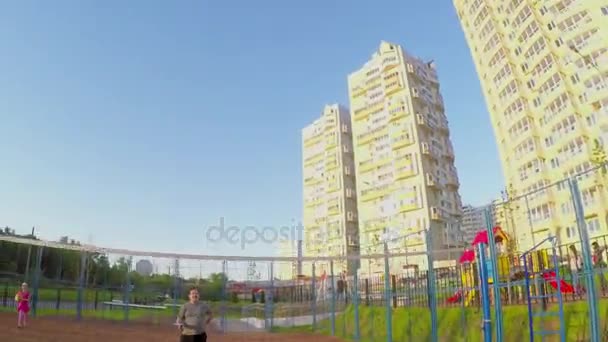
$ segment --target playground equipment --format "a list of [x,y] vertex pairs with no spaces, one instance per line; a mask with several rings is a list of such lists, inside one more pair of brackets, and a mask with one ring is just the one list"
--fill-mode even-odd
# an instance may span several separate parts
[[[510,282],[514,286],[527,286],[529,280],[536,274],[542,275],[542,279],[555,290],[559,290],[562,293],[574,293],[574,287],[562,279],[556,280],[557,265],[558,261],[550,256],[547,249],[540,249],[536,248],[521,255],[505,253],[500,253],[496,259],[496,270],[495,272],[492,258],[488,258],[485,263],[488,274],[487,284],[493,284],[496,280],[500,283]],[[462,285],[461,289],[448,299],[449,304],[464,301],[464,306],[479,305],[479,292],[480,279],[477,254],[472,248],[464,252],[460,258]],[[509,240],[509,236],[499,227],[493,227],[494,244],[506,244]],[[483,244],[489,246],[488,231],[480,231],[471,243],[473,247]],[[540,289],[541,285],[535,288]]]
[[[556,239],[550,236],[523,254],[526,289],[526,293],[528,309],[530,340],[531,342],[535,341],[535,336],[540,334],[542,342],[546,336],[554,335],[558,335],[562,342],[566,342],[565,329],[565,324],[563,306],[563,298],[562,293],[566,291],[574,291],[573,287],[560,278],[558,258],[556,250]],[[548,240],[551,242],[552,248],[553,270],[540,272],[540,275],[557,290],[545,294],[543,290],[540,295],[532,295],[530,290],[531,286],[530,282],[531,278],[538,274],[531,273],[528,267],[528,260],[527,256]],[[559,321],[557,330],[546,330],[546,317],[557,317]],[[557,311],[553,310],[547,310],[546,304],[546,300],[553,297],[557,298]],[[533,312],[532,303],[532,299],[541,299],[543,302],[543,307],[541,311],[537,312]],[[535,330],[534,318],[539,318],[541,321],[539,325],[540,329]]]
[[[476,301],[479,282],[479,276],[478,268],[476,264],[476,254],[474,250],[465,250],[459,261],[462,269],[462,289],[455,293],[452,297],[448,298],[448,302],[455,303],[464,300],[464,305],[469,306]],[[499,255],[497,262],[497,271],[498,280],[504,280],[510,276],[512,269],[510,259],[508,255]],[[488,231],[480,231],[475,237],[472,243],[473,247],[483,244],[487,247],[489,244]],[[494,243],[502,243],[508,241],[508,235],[499,227],[493,227],[494,239]],[[493,284],[495,276],[493,269],[493,260],[489,259],[484,262],[488,271],[488,284]]]

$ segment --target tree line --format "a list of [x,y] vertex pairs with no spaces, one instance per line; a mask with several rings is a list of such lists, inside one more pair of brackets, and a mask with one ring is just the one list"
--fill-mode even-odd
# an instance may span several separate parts
[[[221,300],[224,295],[223,290],[228,277],[221,273],[212,274],[206,279],[175,277],[167,273],[154,273],[150,275],[141,275],[134,270],[135,266],[129,259],[123,257],[111,262],[106,255],[95,253],[87,253],[83,282],[85,288],[92,288],[113,291],[123,291],[128,284],[130,289],[140,294],[145,293],[156,296],[173,296],[176,289],[178,297],[185,297],[189,288],[195,286],[199,289],[204,300]],[[40,288],[75,287],[79,285],[82,260],[81,252],[64,249],[52,248],[44,248],[41,258],[39,284]],[[18,283],[24,281],[32,283],[35,273],[38,249],[34,246],[12,242],[0,241],[0,281]],[[6,227],[0,230],[0,234],[34,240],[39,240],[33,233],[21,235],[16,233],[13,229]],[[79,241],[63,237],[57,242],[68,245],[80,245]]]

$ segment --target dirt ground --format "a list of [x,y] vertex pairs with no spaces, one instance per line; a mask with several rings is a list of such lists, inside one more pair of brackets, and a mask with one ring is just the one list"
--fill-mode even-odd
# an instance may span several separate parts
[[[69,342],[73,341],[100,342],[129,342],[136,341],[159,342],[179,342],[179,335],[173,326],[164,327],[132,322],[127,325],[119,322],[97,321],[91,321],[77,322],[70,319],[48,318],[30,318],[28,325],[25,329],[17,329],[16,324],[16,314],[4,314],[0,315],[0,341],[15,342]],[[221,335],[213,332],[209,332],[208,342],[235,342],[240,341],[267,342],[299,342],[310,341],[312,335],[254,333]],[[338,342],[342,340],[329,337],[314,335],[315,342]]]

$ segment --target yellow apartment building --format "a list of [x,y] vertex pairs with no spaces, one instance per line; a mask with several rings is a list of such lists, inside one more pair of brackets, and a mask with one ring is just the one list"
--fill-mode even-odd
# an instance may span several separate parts
[[[574,211],[567,183],[562,183],[543,190],[548,185],[594,168],[605,156],[605,150],[608,143],[608,0],[453,0],[474,61],[493,126],[509,196],[513,199],[535,191],[533,195],[511,201],[509,209],[515,212],[514,218],[520,249],[525,249],[551,233],[556,235],[563,244],[578,240]],[[585,217],[591,237],[608,234],[608,179],[597,172],[584,175],[579,183],[585,212]]]
[[291,258],[294,260],[289,262],[283,261],[279,261],[275,262],[275,277],[281,280],[291,280],[296,279],[299,272],[298,269],[298,262],[295,260],[298,256],[298,245],[299,241],[297,239],[293,239],[285,239],[278,242],[278,256]]
[[[458,244],[459,225],[462,209],[457,171],[454,165],[454,154],[434,63],[426,62],[408,54],[401,46],[383,41],[371,58],[358,70],[348,76],[348,84],[353,130],[361,254],[371,254],[382,253],[383,247],[380,243],[386,228],[395,239],[390,247],[392,252],[420,252],[443,249]],[[392,258],[390,266],[392,273],[414,266],[426,268],[426,257]],[[375,260],[361,266],[361,273],[384,273],[384,264],[382,260]],[[433,246],[426,246],[423,230],[432,232]],[[454,259],[458,256],[437,253],[435,259]]]
[[[304,232],[303,255],[307,257],[345,256],[358,255],[359,240],[358,236],[357,203],[352,137],[352,129],[349,111],[340,105],[325,105],[320,118],[302,130],[303,158],[303,191],[304,201],[303,218]],[[346,262],[346,258],[334,264],[334,274],[345,271],[351,274],[357,270],[357,261]],[[316,269],[317,274],[330,271],[326,263],[320,263]],[[302,268],[304,274],[310,274],[311,263],[303,263]]]

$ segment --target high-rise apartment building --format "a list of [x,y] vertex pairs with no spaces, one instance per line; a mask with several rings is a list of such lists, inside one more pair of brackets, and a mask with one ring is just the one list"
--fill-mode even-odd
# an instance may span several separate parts
[[[536,191],[533,195],[509,204],[508,211],[515,211],[514,226],[522,250],[550,233],[557,235],[564,244],[577,240],[575,217],[567,182],[542,190],[546,186],[593,168],[599,163],[593,152],[608,145],[608,1],[594,0],[453,0],[473,58],[490,113],[509,196],[513,198]],[[607,181],[596,172],[585,175],[579,184],[585,208],[585,214],[591,237],[608,233],[608,202]]]
[[[355,173],[354,167],[351,123],[349,111],[340,105],[326,105],[320,118],[302,130],[303,147],[304,209],[303,215],[304,235],[303,253],[306,257],[358,255],[359,242],[358,231]],[[357,260],[346,262],[346,257],[343,261],[334,263],[334,274],[345,271],[351,275],[357,270]],[[310,262],[303,265],[305,275],[310,273]],[[317,272],[330,271],[317,268]]]
[[[461,227],[463,234],[463,238],[466,243],[470,244],[478,233],[483,230],[486,230],[485,210],[490,210],[490,215],[492,215],[492,209],[488,206],[476,207],[469,205],[465,205],[463,208],[463,213]],[[492,216],[492,223],[494,223]]]
[[[349,75],[348,82],[353,130],[361,254],[374,254],[382,252],[381,240],[386,228],[395,239],[394,252],[418,252],[443,249],[452,242],[453,230],[458,230],[462,205],[458,191],[459,184],[443,101],[434,64],[409,55],[400,45],[382,41],[379,48],[362,68]],[[418,256],[410,258],[392,258],[390,267],[393,272],[415,265],[425,266],[425,257]],[[361,266],[361,273],[381,273],[384,269],[384,262],[380,261]],[[427,230],[432,233],[433,246],[426,246],[425,234],[420,232]],[[437,254],[436,260],[449,256]]]
[[292,261],[285,261],[275,262],[276,272],[274,276],[281,280],[291,280],[296,279],[299,274],[298,263],[297,259],[299,256],[298,251],[298,247],[300,243],[297,239],[290,238],[282,240],[278,242],[278,253],[280,257],[292,258]]

